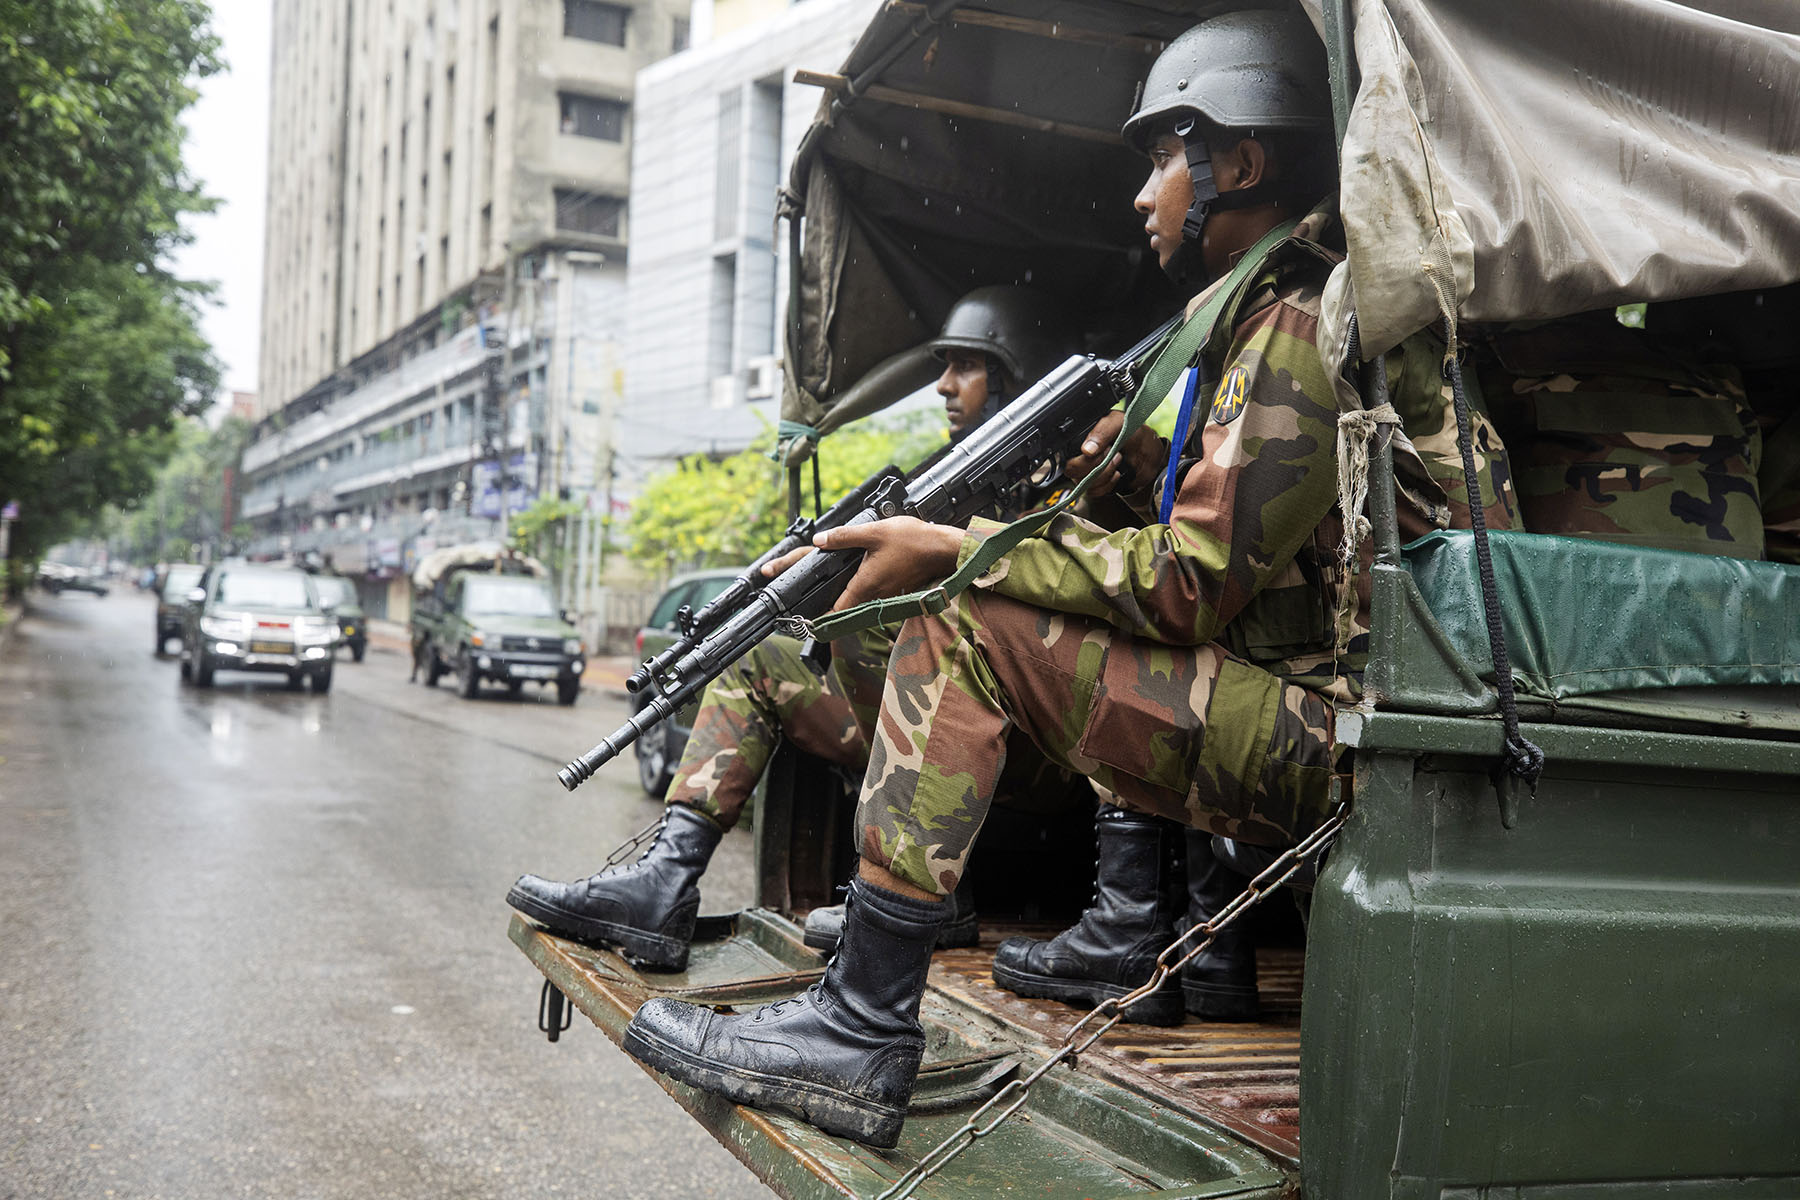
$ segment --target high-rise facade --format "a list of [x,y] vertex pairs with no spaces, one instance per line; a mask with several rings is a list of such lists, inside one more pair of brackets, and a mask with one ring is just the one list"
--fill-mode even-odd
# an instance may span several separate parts
[[594,486],[622,376],[634,79],[639,69],[686,46],[689,0],[275,0],[267,231],[258,426],[245,458],[244,516],[256,530],[253,550],[319,553],[349,573],[395,575],[417,545],[497,531],[497,513],[547,491],[582,492]]

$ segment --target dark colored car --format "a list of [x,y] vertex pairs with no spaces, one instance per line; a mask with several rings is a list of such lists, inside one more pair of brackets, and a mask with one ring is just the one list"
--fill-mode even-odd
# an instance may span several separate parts
[[339,644],[348,648],[354,661],[359,663],[363,661],[368,643],[365,614],[352,581],[345,577],[332,575],[317,575],[312,579],[322,605],[328,609],[337,622],[339,634]]
[[328,692],[332,679],[333,652],[339,636],[336,622],[320,603],[311,578],[297,569],[228,562],[211,568],[190,594],[183,624],[182,675],[199,687],[211,687],[217,669],[283,673],[293,689],[307,679],[315,693]]
[[576,630],[558,609],[547,581],[530,574],[495,574],[485,571],[459,570],[450,574],[415,606],[413,617],[415,652],[425,668],[426,686],[434,686],[443,673],[456,673],[463,698],[476,699],[484,681],[502,682],[517,696],[527,682],[555,686],[560,705],[576,703],[586,662],[583,645]]
[[[706,570],[677,576],[670,583],[636,637],[636,651],[641,660],[652,657],[672,644],[679,636],[677,614],[684,605],[696,612],[726,589],[745,569],[741,567]],[[698,706],[697,700],[639,737],[633,745],[641,784],[650,795],[663,798],[684,752]],[[652,696],[648,690],[633,696],[633,712],[642,709]]]
[[206,568],[193,564],[172,564],[160,575],[153,586],[157,594],[155,654],[161,655],[169,637],[182,637],[183,613],[188,603],[188,595],[198,585]]

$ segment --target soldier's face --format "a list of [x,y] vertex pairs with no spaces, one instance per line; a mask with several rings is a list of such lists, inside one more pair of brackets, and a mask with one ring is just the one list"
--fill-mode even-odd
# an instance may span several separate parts
[[1171,131],[1156,136],[1149,145],[1150,173],[1134,202],[1135,209],[1145,216],[1145,231],[1161,265],[1166,267],[1182,240],[1182,223],[1193,199],[1193,187],[1182,140]]
[[950,434],[954,438],[971,430],[980,423],[982,410],[988,399],[988,371],[986,356],[970,350],[950,349],[945,352],[945,367],[936,385],[936,391],[944,398]]

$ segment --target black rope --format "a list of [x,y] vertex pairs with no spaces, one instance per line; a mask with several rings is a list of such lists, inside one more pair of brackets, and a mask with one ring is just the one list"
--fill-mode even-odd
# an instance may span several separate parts
[[1459,361],[1452,352],[1444,371],[1452,385],[1456,420],[1489,643],[1494,666],[1504,734],[1502,766],[1534,789],[1546,761],[1542,750],[1521,735],[1511,668],[1485,520],[1483,494],[1475,461],[1470,413]]

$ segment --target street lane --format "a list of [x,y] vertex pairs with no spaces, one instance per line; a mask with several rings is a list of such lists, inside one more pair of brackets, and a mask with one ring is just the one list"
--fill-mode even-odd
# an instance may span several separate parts
[[[563,878],[586,873],[658,812],[623,761],[569,795],[555,783],[556,768],[624,720],[624,702],[590,691],[570,710],[534,689],[517,701],[498,688],[477,702],[408,683],[405,656],[373,648],[362,665],[341,656],[329,696],[287,691],[280,676],[223,673],[207,692],[179,683],[176,660],[150,655],[151,601],[115,591],[111,598],[37,595],[0,659],[0,1197],[285,1197],[750,1196],[770,1194],[583,1018],[554,1046],[534,1029],[539,976],[506,939],[505,889],[523,869]],[[750,894],[750,837],[742,830],[728,837],[704,882],[703,912],[741,908]]]

